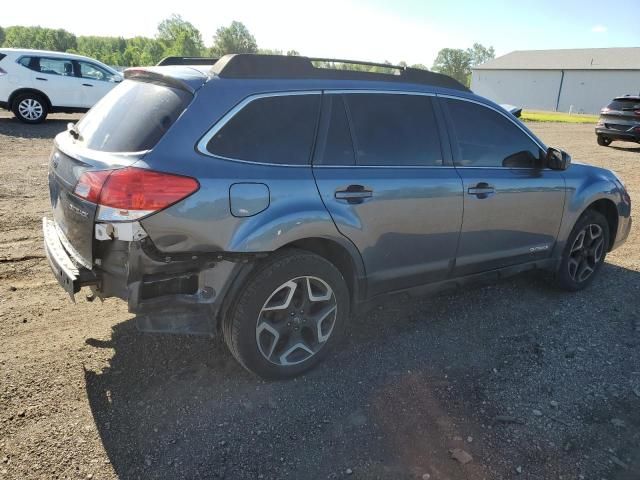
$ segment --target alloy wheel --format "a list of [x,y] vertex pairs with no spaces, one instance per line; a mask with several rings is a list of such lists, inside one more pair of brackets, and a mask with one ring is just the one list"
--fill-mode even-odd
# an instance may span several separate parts
[[301,276],[288,281],[276,288],[264,304],[258,316],[256,327],[256,340],[261,354],[270,362],[280,366],[288,366],[302,363],[316,354],[327,342],[336,323],[337,301],[334,293],[330,286],[320,278],[312,276]]
[[37,100],[32,98],[25,98],[20,102],[18,106],[18,110],[20,114],[25,119],[34,121],[39,119],[43,114],[43,107],[41,103]]
[[576,282],[581,283],[588,279],[594,272],[596,267],[603,257],[604,249],[604,236],[602,227],[596,224],[589,224],[579,232],[574,241],[569,254],[568,267],[570,277]]

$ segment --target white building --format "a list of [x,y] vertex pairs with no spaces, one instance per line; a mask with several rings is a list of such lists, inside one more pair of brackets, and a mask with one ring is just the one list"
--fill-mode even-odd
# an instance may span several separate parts
[[474,67],[472,71],[471,90],[498,103],[505,103],[520,106],[526,109],[567,112],[571,109],[577,113],[597,113],[615,97],[629,94],[640,95],[640,47],[626,48],[572,49],[552,50],[515,51]]

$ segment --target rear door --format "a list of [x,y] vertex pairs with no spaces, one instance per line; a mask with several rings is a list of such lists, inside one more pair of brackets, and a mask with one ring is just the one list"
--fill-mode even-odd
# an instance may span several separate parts
[[53,106],[60,107],[82,107],[82,95],[80,79],[75,76],[73,66],[73,61],[69,59],[49,57],[32,57],[32,61],[29,68],[34,69],[33,82],[34,87],[44,92],[49,98]]
[[448,98],[441,98],[448,119],[455,167],[463,180],[464,192],[464,216],[456,261],[455,276],[462,276],[549,257],[555,243],[563,213],[565,194],[564,172],[551,170],[542,166],[544,153],[540,145],[505,112],[471,100]]
[[93,63],[84,61],[76,61],[76,70],[77,76],[81,79],[80,83],[82,96],[82,107],[86,108],[90,108],[95,104],[116,85],[114,77],[111,73],[99,66]]
[[461,181],[443,147],[442,132],[436,119],[438,114],[431,96],[388,92],[366,92],[325,92],[322,115],[313,168],[319,191],[340,232],[354,243],[361,253],[367,273],[369,295],[402,289],[446,278],[452,268],[462,217],[462,188]]

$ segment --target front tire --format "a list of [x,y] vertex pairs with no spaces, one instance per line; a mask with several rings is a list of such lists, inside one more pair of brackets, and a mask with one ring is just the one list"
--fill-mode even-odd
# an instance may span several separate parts
[[36,124],[41,123],[46,119],[48,112],[48,108],[46,100],[40,95],[33,93],[25,93],[17,96],[13,101],[12,106],[12,110],[15,116],[22,122],[30,124]]
[[244,284],[238,297],[223,320],[222,327],[225,341],[234,357],[249,371],[265,379],[286,379],[302,374],[317,365],[341,339],[349,314],[350,301],[346,282],[339,270],[327,260],[307,251],[293,249],[275,253],[259,264]]
[[605,137],[602,135],[597,135],[597,141],[598,145],[603,146],[608,146],[611,144],[612,140],[609,138]]
[[569,291],[577,291],[586,288],[593,280],[604,262],[609,245],[610,238],[608,222],[602,214],[593,210],[588,210],[577,221],[568,239],[556,278],[559,287]]

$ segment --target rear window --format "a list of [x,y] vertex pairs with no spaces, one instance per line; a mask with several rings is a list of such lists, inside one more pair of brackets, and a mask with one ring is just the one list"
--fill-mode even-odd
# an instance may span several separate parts
[[208,143],[206,148],[210,153],[227,158],[265,163],[296,165],[303,165],[309,163],[320,105],[320,95],[314,94],[271,96],[254,100],[229,120],[213,137]]
[[190,93],[182,90],[160,85],[137,81],[125,80],[99,101],[80,121],[77,126],[85,147],[95,150],[109,152],[134,152],[152,149],[185,109],[193,97]]
[[625,110],[635,110],[640,109],[640,100],[636,99],[616,99],[611,102],[607,107],[608,110],[624,111]]

